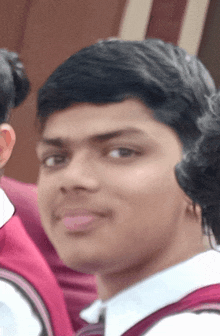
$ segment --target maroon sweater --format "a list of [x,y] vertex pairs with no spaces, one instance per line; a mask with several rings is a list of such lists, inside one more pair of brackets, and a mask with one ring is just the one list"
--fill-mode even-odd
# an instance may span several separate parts
[[94,276],[81,273],[72,270],[65,266],[59,258],[55,250],[46,235],[42,227],[37,207],[37,189],[36,185],[23,183],[6,177],[2,177],[1,182],[1,186],[9,198],[16,208],[16,213],[20,218],[25,229],[29,236],[39,249],[55,276],[63,292],[72,325],[75,331],[76,331],[85,325],[85,322],[79,316],[79,312],[97,298],[96,285]]
[[205,287],[201,288],[191,293],[179,301],[169,305],[155,312],[144,319],[125,332],[122,336],[141,336],[144,334],[158,322],[162,319],[171,315],[177,314],[179,313],[188,311],[197,313],[206,311],[211,312],[211,311],[220,313],[220,284],[215,284]]
[[72,328],[66,308],[66,306],[62,292],[52,272],[36,246],[28,236],[24,229],[20,220],[17,216],[13,216],[0,230],[0,278],[7,280],[18,288],[20,292],[24,291],[25,297],[33,306],[37,315],[40,317],[45,328],[44,334],[50,336],[59,336],[63,335],[68,336],[72,336],[73,334]]

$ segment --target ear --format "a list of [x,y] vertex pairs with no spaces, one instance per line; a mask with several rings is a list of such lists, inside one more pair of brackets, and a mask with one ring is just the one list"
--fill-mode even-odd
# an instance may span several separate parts
[[0,168],[3,168],[9,159],[11,155],[13,148],[15,144],[16,138],[14,130],[9,124],[8,124],[5,123],[0,125]]
[[186,195],[184,195],[186,203],[187,203],[187,212],[193,216],[195,216],[197,218],[201,219],[202,210],[201,209],[200,205],[199,205],[195,203]]

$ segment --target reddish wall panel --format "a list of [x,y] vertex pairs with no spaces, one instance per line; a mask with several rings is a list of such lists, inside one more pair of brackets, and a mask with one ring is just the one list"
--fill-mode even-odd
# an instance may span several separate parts
[[205,25],[202,38],[199,49],[198,56],[201,60],[206,66],[209,70],[215,81],[218,88],[220,85],[220,45],[219,41],[220,31],[220,4],[219,0],[211,0],[208,11]]
[[21,48],[23,39],[24,32],[26,24],[26,21],[29,10],[30,4],[30,0],[6,0],[8,1],[1,0],[0,3],[0,48],[7,48],[19,52]]
[[171,42],[177,44],[181,28],[181,26],[185,10],[187,4],[187,0],[154,0],[151,12],[150,20],[147,31],[146,37],[159,38],[167,42]]

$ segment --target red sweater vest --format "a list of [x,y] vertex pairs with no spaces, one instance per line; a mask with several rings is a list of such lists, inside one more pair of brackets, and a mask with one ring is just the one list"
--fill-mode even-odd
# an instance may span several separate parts
[[22,225],[30,238],[38,248],[52,271],[63,293],[72,325],[73,330],[77,331],[87,324],[84,320],[81,319],[79,315],[80,311],[92,303],[97,297],[97,293],[95,276],[82,273],[72,270],[63,264],[45,233],[41,224],[39,212],[37,206],[37,186],[33,184],[29,184],[14,180],[5,176],[1,177],[1,185],[8,197],[15,207],[16,211],[15,213],[21,219]]
[[195,311],[199,312],[200,311],[209,311],[211,310],[220,312],[220,284],[211,285],[206,287],[201,288],[191,293],[179,301],[169,305],[155,312],[139,322],[131,328],[125,332],[122,336],[141,336],[145,332],[146,332],[158,322],[162,319],[171,315],[179,313],[188,311],[190,312]]
[[47,336],[73,336],[73,332],[67,312],[62,292],[57,283],[53,274],[36,246],[30,239],[22,226],[22,224],[17,216],[13,216],[0,230],[0,278],[10,281],[24,292],[28,299],[33,305],[44,324]]

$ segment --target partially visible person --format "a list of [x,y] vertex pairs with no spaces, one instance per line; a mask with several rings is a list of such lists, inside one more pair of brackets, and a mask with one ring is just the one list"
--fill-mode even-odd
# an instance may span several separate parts
[[197,142],[185,154],[181,162],[176,167],[176,175],[180,185],[184,191],[193,201],[196,207],[196,204],[200,206],[202,210],[202,220],[205,234],[208,235],[211,246],[218,249],[220,244],[220,91],[216,94],[208,98],[209,108],[205,114],[198,120],[198,127],[201,131],[201,135]]
[[36,245],[40,251],[53,272],[64,294],[64,297],[69,315],[74,331],[77,331],[87,324],[79,316],[80,311],[94,301],[97,297],[97,292],[95,278],[94,276],[75,271],[69,268],[63,264],[45,233],[42,227],[37,204],[37,186],[34,184],[25,183],[3,176],[1,180],[1,186],[15,207],[15,213],[21,220],[22,224],[29,236]]
[[39,91],[37,118],[39,125],[39,139],[37,150],[40,166],[38,185],[38,201],[43,227],[65,265],[77,271],[96,274],[99,298],[92,305],[81,312],[81,317],[91,324],[80,331],[78,335],[135,336],[175,335],[204,336],[217,334],[220,323],[219,307],[220,301],[220,254],[214,251],[204,251],[201,211],[183,191],[176,180],[175,167],[202,134],[196,122],[209,109],[208,98],[216,93],[215,85],[208,71],[197,58],[178,47],[160,40],[149,39],[142,41],[105,40],[83,49],[73,55],[56,69]]
[[[15,211],[14,206],[9,199],[3,189],[0,189],[0,334],[6,336],[56,336],[67,335],[72,336],[73,334],[63,295],[52,272],[33,241],[29,237]],[[13,129],[9,124],[9,120],[11,109],[20,105],[27,95],[29,91],[29,82],[24,69],[23,65],[19,59],[17,54],[0,48],[0,166],[1,172],[11,155],[16,139],[15,133]]]

